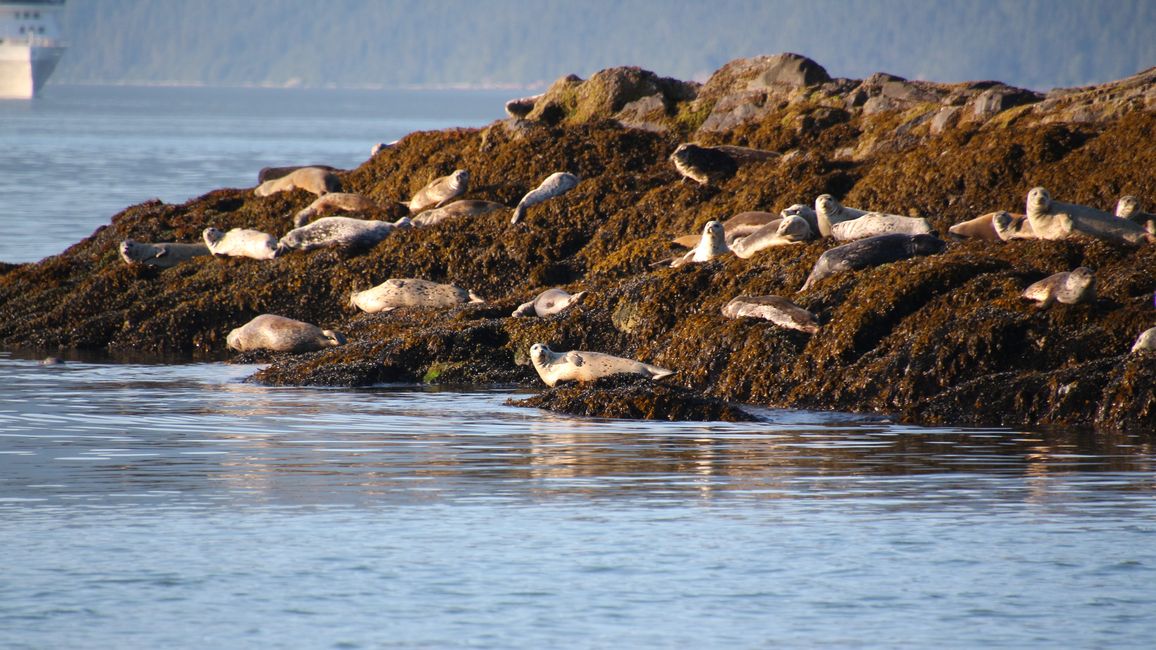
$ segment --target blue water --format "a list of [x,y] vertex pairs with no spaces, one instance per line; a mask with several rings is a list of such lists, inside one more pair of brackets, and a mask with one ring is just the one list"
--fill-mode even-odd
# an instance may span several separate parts
[[[383,386],[355,390],[268,388],[244,382],[257,367],[214,363],[141,364],[72,357],[55,367],[0,350],[0,648],[548,648],[829,648],[1150,648],[1156,634],[1156,453],[1151,439],[1060,431],[924,428],[895,424],[880,416],[762,410],[760,424],[626,422],[570,418],[505,404],[531,391]],[[417,129],[495,119],[505,95],[52,87],[42,103],[0,103],[0,137],[36,165],[19,165],[0,151],[2,192],[36,194],[38,202],[4,201],[0,260],[25,261],[60,251],[139,197],[181,201],[223,185],[251,186],[260,165],[303,161],[355,166],[372,144]],[[94,196],[81,170],[101,175],[108,196]],[[93,150],[118,163],[93,166]]]

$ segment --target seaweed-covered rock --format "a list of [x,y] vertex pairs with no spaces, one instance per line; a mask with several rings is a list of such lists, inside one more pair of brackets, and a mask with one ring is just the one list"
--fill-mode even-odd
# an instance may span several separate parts
[[561,385],[544,391],[539,395],[522,400],[509,400],[510,405],[538,408],[571,415],[605,418],[681,421],[717,421],[740,422],[757,421],[756,417],[723,400],[696,393],[685,388],[658,383],[631,375],[615,375],[584,384]]

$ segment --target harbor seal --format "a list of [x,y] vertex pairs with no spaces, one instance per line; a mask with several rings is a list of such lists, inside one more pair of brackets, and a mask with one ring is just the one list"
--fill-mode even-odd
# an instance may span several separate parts
[[1126,195],[1121,197],[1118,201],[1115,212],[1115,216],[1127,219],[1145,228],[1145,230],[1151,234],[1156,234],[1156,215],[1150,214],[1141,210],[1140,201],[1135,195]]
[[617,374],[633,374],[656,380],[672,375],[673,371],[634,360],[597,352],[579,351],[571,351],[563,353],[554,352],[547,345],[536,343],[530,347],[530,359],[536,371],[547,386],[553,387],[559,382],[577,381],[586,382]]
[[532,300],[522,304],[513,312],[511,316],[533,316],[544,317],[561,312],[573,305],[579,304],[587,294],[586,290],[571,294],[560,288],[551,288],[541,292]]
[[726,243],[724,229],[720,221],[712,220],[705,223],[698,245],[684,255],[676,258],[670,262],[670,267],[678,267],[686,264],[707,262],[714,258],[732,252]]
[[750,296],[740,295],[727,303],[721,310],[724,316],[735,319],[745,317],[762,318],[782,327],[814,334],[819,331],[819,324],[815,315],[784,298],[772,295]]
[[734,254],[743,259],[747,259],[751,257],[757,252],[769,247],[801,243],[812,238],[813,234],[809,225],[804,218],[793,214],[775,221],[771,222],[744,237],[735,240],[730,247]]
[[1026,215],[1036,236],[1042,239],[1055,240],[1064,239],[1076,233],[1104,240],[1116,244],[1136,246],[1149,242],[1154,237],[1141,226],[1127,219],[1122,219],[1088,206],[1054,201],[1048,190],[1042,187],[1035,187],[1029,191],[1026,203]]
[[[759,211],[745,211],[736,214],[722,222],[726,241],[728,245],[737,239],[748,235],[770,222],[777,222],[782,218],[775,213]],[[688,248],[693,248],[698,245],[702,234],[689,234],[680,236],[672,240],[672,243]]]
[[914,235],[898,234],[887,234],[854,241],[828,250],[819,257],[806,281],[799,291],[805,291],[817,282],[825,278],[839,273],[871,267],[920,256],[935,254],[943,251],[946,243],[934,236],[925,234]]
[[337,192],[341,190],[340,181],[334,173],[319,167],[304,167],[293,170],[286,175],[263,182],[254,190],[255,195],[263,197],[276,193],[296,189],[301,189],[317,195],[321,195],[331,192]]
[[308,352],[343,345],[346,341],[344,335],[331,330],[324,330],[312,324],[272,314],[262,314],[254,318],[244,325],[230,331],[226,340],[228,348],[243,352],[262,349],[280,352]]
[[379,209],[378,205],[370,199],[360,194],[339,192],[325,194],[317,198],[308,206],[294,215],[293,224],[295,228],[306,225],[313,217],[326,215],[335,212],[365,212]]
[[172,242],[154,243],[138,242],[132,239],[127,239],[119,244],[119,254],[126,263],[133,264],[140,264],[162,268],[170,268],[180,263],[197,256],[206,256],[210,254],[208,247],[203,243],[176,243]]
[[1131,349],[1131,353],[1144,352],[1156,352],[1156,326],[1142,332],[1137,339]]
[[524,195],[515,208],[510,223],[515,224],[520,221],[529,207],[543,202],[566,193],[578,185],[579,177],[567,172],[555,172],[542,181],[538,187]]
[[513,99],[506,102],[504,106],[505,111],[510,117],[518,119],[523,119],[532,112],[537,101],[543,97],[544,92],[536,95]]
[[297,170],[305,168],[312,168],[321,169],[333,173],[345,171],[328,165],[297,165],[295,166],[269,167],[265,167],[258,171],[258,184],[284,177]]
[[1001,242],[1016,239],[1036,239],[1032,226],[1026,215],[1014,214],[1003,211],[992,213],[991,224]]
[[435,226],[445,221],[453,219],[475,217],[500,209],[509,209],[504,204],[480,200],[458,200],[441,207],[425,211],[413,218],[412,222],[415,227],[424,227]]
[[851,220],[866,215],[870,211],[844,206],[830,194],[822,194],[815,199],[815,210],[820,236],[830,238],[832,226],[838,223]]
[[378,243],[400,228],[407,228],[411,225],[409,217],[403,217],[396,222],[372,220],[364,220],[348,217],[334,216],[325,217],[290,231],[280,239],[278,244],[282,252],[293,250],[306,251],[323,247],[333,247],[345,249],[368,248]]
[[466,303],[481,303],[485,301],[472,292],[447,284],[442,284],[422,279],[404,278],[387,280],[383,283],[365,291],[353,292],[350,299],[350,304],[368,313],[387,312],[400,307],[446,308]]
[[669,158],[681,177],[692,179],[702,185],[706,185],[724,180],[734,175],[738,169],[738,164],[732,156],[716,148],[710,147],[704,147],[691,143],[684,143],[679,145]]
[[468,170],[458,169],[448,175],[434,179],[415,194],[407,204],[411,213],[415,214],[430,207],[439,207],[464,194],[468,191],[469,181],[470,176]]
[[999,212],[990,212],[966,221],[960,222],[953,225],[948,229],[948,233],[955,239],[977,239],[990,242],[1003,242],[993,223],[993,217]]
[[791,216],[797,216],[802,218],[807,221],[813,236],[818,236],[820,232],[817,214],[812,206],[804,204],[794,204],[780,211],[780,216],[784,218]]
[[277,239],[272,235],[255,230],[236,228],[223,232],[215,228],[209,227],[204,230],[202,235],[206,245],[211,253],[216,256],[248,257],[255,259],[271,259],[277,256],[280,251]]
[[851,241],[884,234],[898,233],[911,235],[922,234],[932,234],[932,229],[927,219],[871,212],[860,217],[836,223],[831,226],[831,237],[838,241]]
[[1062,272],[1051,275],[1030,285],[1022,292],[1021,297],[1028,300],[1036,301],[1040,309],[1049,307],[1056,302],[1067,304],[1074,304],[1091,301],[1095,297],[1096,279],[1094,271],[1087,267],[1079,267],[1070,272]]

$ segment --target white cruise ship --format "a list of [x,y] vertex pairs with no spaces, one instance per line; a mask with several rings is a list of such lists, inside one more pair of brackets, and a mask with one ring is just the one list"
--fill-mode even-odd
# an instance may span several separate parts
[[27,99],[35,96],[55,69],[65,49],[56,15],[63,9],[64,0],[0,0],[0,99],[11,98]]

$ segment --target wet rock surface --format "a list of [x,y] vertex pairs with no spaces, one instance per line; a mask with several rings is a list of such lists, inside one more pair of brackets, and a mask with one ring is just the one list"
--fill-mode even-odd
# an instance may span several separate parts
[[[169,269],[127,265],[118,256],[121,240],[197,242],[203,228],[253,228],[281,237],[292,228],[293,215],[316,198],[301,189],[258,198],[250,188],[218,189],[179,206],[150,201],[126,209],[82,242],[36,264],[0,264],[0,344],[9,349],[70,350],[269,362],[253,380],[276,385],[358,386],[386,382],[510,384],[544,388],[526,358],[531,344],[601,351],[676,370],[665,382],[561,387],[541,394],[540,406],[589,416],[725,419],[722,402],[887,413],[920,423],[1076,426],[1106,431],[1156,432],[1156,354],[1128,354],[1136,335],[1155,324],[1156,247],[1125,248],[1091,240],[951,241],[943,253],[832,276],[797,294],[817,258],[836,242],[819,241],[767,249],[745,261],[731,256],[673,269],[649,266],[675,253],[669,239],[746,210],[773,211],[829,193],[849,206],[928,218],[941,235],[953,224],[992,211],[1022,212],[1027,190],[1042,184],[1059,200],[1111,210],[1123,193],[1156,203],[1155,71],[1101,86],[1039,95],[993,82],[934,84],[878,75],[864,81],[825,78],[804,60],[781,58],[730,63],[700,88],[631,67],[564,81],[574,102],[557,101],[552,119],[534,119],[538,102],[525,120],[501,121],[487,128],[413,133],[355,169],[338,173],[343,191],[362,193],[382,207],[365,218],[395,221],[408,213],[400,202],[434,178],[467,168],[472,186],[466,197],[511,206],[555,170],[575,173],[582,181],[570,193],[531,208],[523,222],[511,226],[509,210],[396,232],[367,250],[293,252],[270,260],[198,257]],[[278,314],[344,333],[348,344],[300,355],[227,354],[226,333],[261,313]],[[488,302],[442,310],[404,309],[369,315],[349,306],[350,294],[392,278],[419,277],[472,290]],[[707,188],[681,179],[667,158],[682,141],[694,140],[784,152],[782,157],[743,164],[733,176]],[[739,294],[784,296],[818,316],[822,328],[813,336],[754,319],[727,319],[720,308]],[[1038,309],[1018,295],[1035,280],[1081,265],[1097,271],[1098,297],[1090,303]],[[550,286],[590,292],[582,304],[547,318],[511,318],[514,308]],[[705,128],[707,119],[728,104],[726,128]]]

